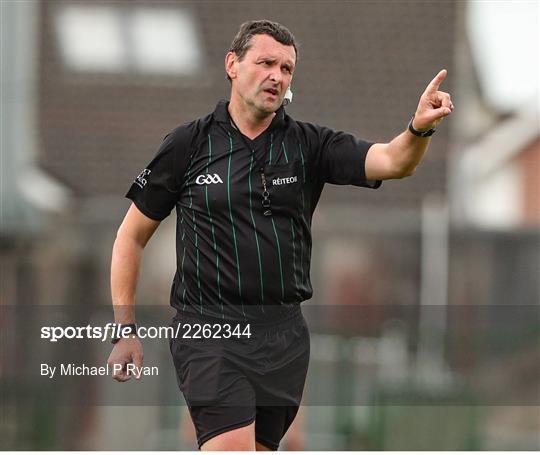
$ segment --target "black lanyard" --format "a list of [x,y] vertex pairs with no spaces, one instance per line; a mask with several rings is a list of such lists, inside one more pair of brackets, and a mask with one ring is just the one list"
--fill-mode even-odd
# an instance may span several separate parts
[[[260,169],[261,181],[263,188],[262,194],[262,198],[263,216],[272,216],[271,207],[271,202],[268,191],[266,177],[264,173],[264,163],[266,156],[265,152],[256,162],[256,168],[258,167]],[[229,116],[230,121],[233,128],[237,130],[241,138],[248,150],[250,150],[253,155],[255,155],[255,150],[252,146],[247,140],[246,136],[242,133],[230,115]],[[268,134],[266,129],[262,134]]]

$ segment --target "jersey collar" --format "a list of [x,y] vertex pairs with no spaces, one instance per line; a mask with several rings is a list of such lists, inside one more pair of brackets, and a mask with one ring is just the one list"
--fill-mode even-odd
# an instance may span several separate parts
[[[229,101],[226,100],[222,100],[218,102],[213,114],[215,120],[222,123],[231,124],[231,119],[228,111],[228,107]],[[284,124],[285,116],[285,111],[283,106],[280,106],[267,130],[273,129]]]

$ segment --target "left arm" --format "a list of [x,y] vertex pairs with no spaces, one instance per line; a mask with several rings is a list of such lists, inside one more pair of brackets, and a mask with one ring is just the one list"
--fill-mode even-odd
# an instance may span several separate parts
[[[425,154],[430,142],[430,137],[423,138],[412,134],[408,129],[386,144],[378,143],[371,146],[367,154],[365,166],[366,178],[370,180],[381,180],[401,178],[412,175]],[[440,85],[446,76],[446,70],[441,70],[430,83],[422,95],[415,114],[412,126],[419,131],[426,131],[437,126],[446,116],[450,115],[454,108],[448,93],[437,91]]]

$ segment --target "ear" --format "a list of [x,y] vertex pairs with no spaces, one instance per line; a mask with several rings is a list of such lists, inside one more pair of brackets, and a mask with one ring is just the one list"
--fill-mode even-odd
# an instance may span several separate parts
[[233,52],[228,52],[225,57],[225,68],[226,72],[231,79],[235,79],[237,74],[237,64],[238,60],[236,54]]

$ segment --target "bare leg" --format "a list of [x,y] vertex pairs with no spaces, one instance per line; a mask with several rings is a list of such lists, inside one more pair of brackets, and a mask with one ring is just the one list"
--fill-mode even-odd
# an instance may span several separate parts
[[201,451],[255,451],[255,421],[247,426],[235,429],[218,435],[204,443],[201,447]]
[[256,450],[259,451],[271,451],[273,450],[269,448],[258,442],[255,443],[256,447]]

